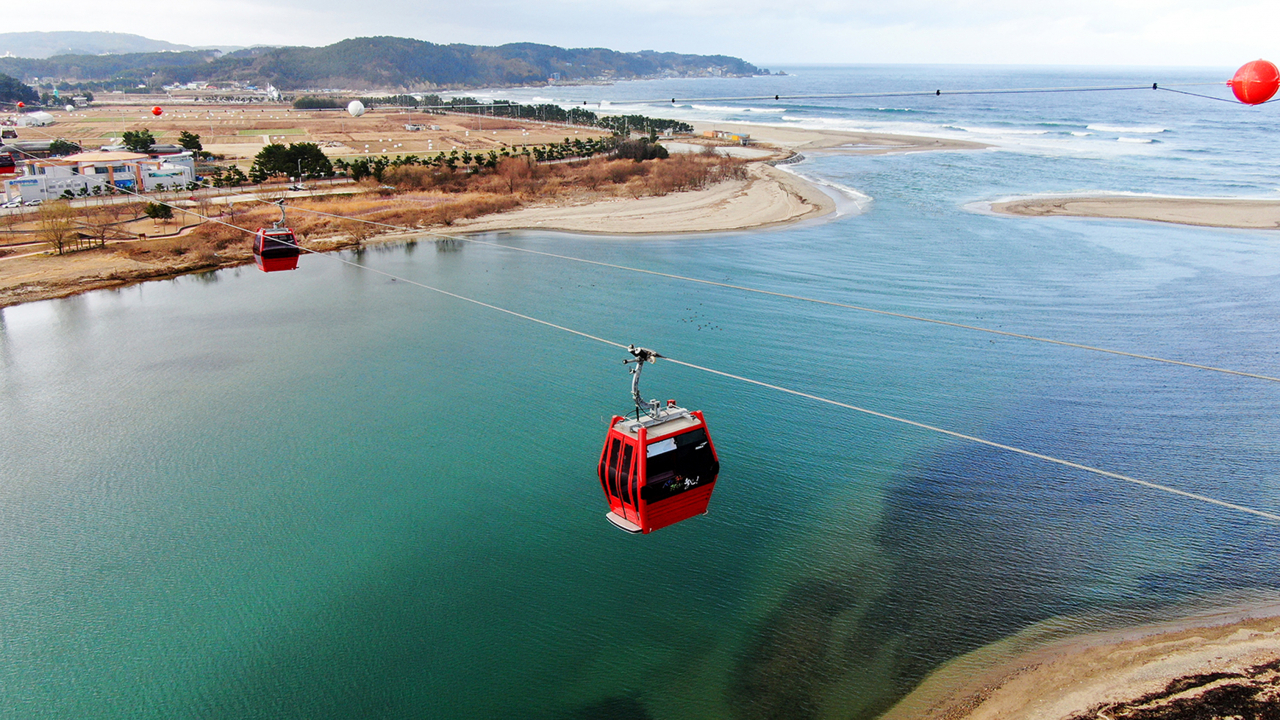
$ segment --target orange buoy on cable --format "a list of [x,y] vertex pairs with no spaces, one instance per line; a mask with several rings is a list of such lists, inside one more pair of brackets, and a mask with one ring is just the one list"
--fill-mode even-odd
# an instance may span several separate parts
[[1275,64],[1268,61],[1259,59],[1245,64],[1237,71],[1232,80],[1228,82],[1234,94],[1239,101],[1246,104],[1255,105],[1266,102],[1274,96],[1280,87],[1280,72]]
[[151,111],[153,115],[158,117],[163,113],[163,109],[159,106],[154,106]]
[[25,108],[25,102],[19,101],[16,106],[20,109]]

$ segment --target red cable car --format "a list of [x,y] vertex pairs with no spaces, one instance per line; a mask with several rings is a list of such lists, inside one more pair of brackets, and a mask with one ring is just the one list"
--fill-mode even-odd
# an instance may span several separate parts
[[253,252],[257,266],[265,272],[271,272],[296,269],[301,251],[293,231],[285,225],[285,214],[282,200],[280,206],[282,214],[281,220],[270,228],[259,228],[256,232],[253,243]]
[[702,412],[683,409],[670,399],[664,408],[658,400],[642,401],[638,386],[640,371],[645,362],[653,362],[661,356],[650,350],[632,346],[628,349],[636,358],[624,362],[632,364],[632,392],[636,405],[636,418],[617,416],[612,418],[598,466],[598,475],[610,508],[605,518],[617,527],[631,533],[648,533],[706,512],[719,470],[719,461]]

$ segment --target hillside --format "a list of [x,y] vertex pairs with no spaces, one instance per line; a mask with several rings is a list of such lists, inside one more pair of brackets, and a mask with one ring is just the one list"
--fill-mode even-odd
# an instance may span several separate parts
[[624,53],[601,48],[568,49],[529,43],[517,43],[500,46],[442,45],[407,38],[371,37],[349,39],[324,47],[250,48],[221,56],[211,51],[157,52],[110,55],[62,55],[44,59],[0,58],[0,71],[21,78],[52,78],[92,89],[126,89],[142,83],[154,88],[171,83],[235,81],[259,85],[270,83],[283,90],[330,88],[407,91],[537,83],[558,75],[560,80],[623,79],[653,76],[751,75],[766,72],[738,58],[651,52]]
[[0,53],[25,58],[46,58],[57,55],[90,55],[189,50],[194,48],[126,33],[65,31],[49,32],[32,32],[0,33]]

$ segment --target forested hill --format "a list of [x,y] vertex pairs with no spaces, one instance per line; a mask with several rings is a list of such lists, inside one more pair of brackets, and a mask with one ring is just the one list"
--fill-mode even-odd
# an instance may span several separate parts
[[72,54],[130,53],[187,50],[197,49],[191,47],[147,38],[135,34],[89,31],[26,31],[0,33],[0,53],[25,58],[47,58],[55,55]]
[[405,91],[535,83],[557,76],[563,81],[595,79],[625,79],[658,75],[697,76],[711,75],[742,76],[766,72],[738,58],[651,52],[625,53],[599,48],[568,49],[529,43],[517,43],[495,47],[464,45],[440,45],[412,39],[388,37],[351,38],[325,47],[252,48],[223,55],[200,51],[105,55],[63,55],[44,59],[0,58],[0,71],[26,80],[35,77],[106,89],[127,89],[143,83],[152,88],[177,82],[234,80],[254,84],[272,84],[282,90],[327,88],[400,90]]

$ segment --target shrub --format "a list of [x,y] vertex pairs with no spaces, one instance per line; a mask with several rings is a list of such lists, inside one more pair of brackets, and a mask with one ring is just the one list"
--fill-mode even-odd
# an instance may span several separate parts
[[627,140],[619,143],[614,152],[614,157],[620,159],[630,159],[638,162],[653,159],[665,159],[669,157],[667,149],[658,144],[649,142],[647,138],[636,140]]

